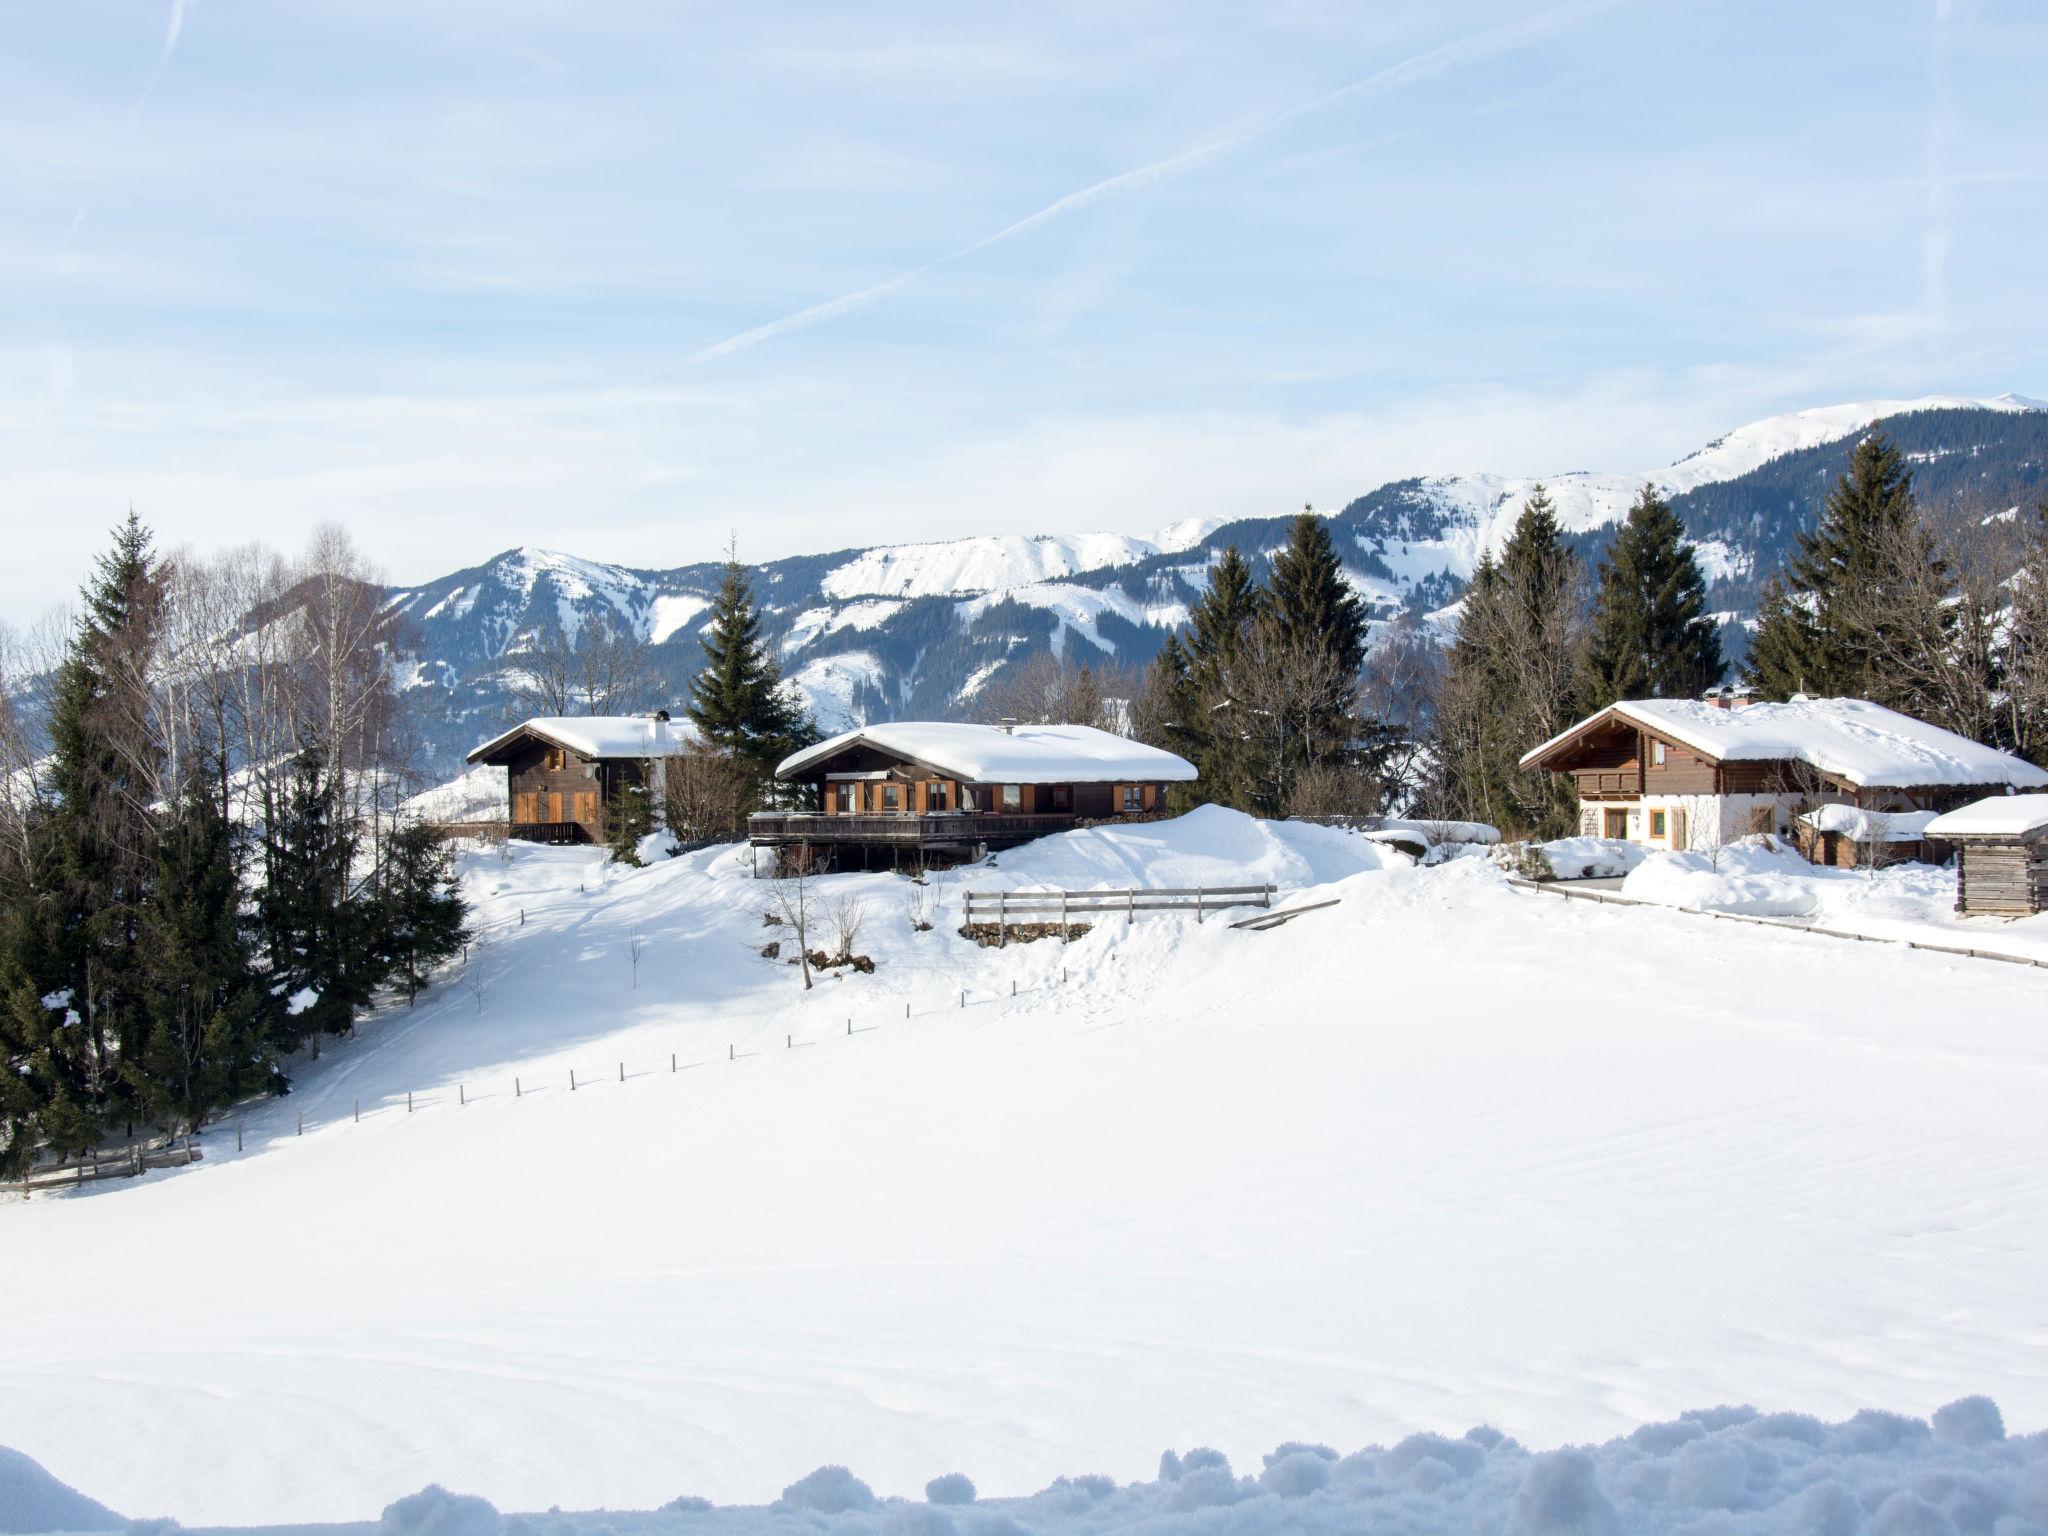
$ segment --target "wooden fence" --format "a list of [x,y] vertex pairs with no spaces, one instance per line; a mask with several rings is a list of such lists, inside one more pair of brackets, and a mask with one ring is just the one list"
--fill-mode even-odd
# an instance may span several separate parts
[[962,910],[967,927],[994,925],[1001,945],[1010,926],[1058,926],[1064,938],[1075,920],[1122,916],[1129,922],[1141,911],[1193,911],[1200,923],[1211,910],[1254,905],[1270,909],[1277,886],[1266,884],[1257,886],[1065,891],[1027,891],[965,892]]
[[69,1187],[111,1178],[136,1177],[146,1170],[184,1166],[202,1159],[203,1148],[192,1146],[189,1138],[157,1150],[145,1150],[138,1145],[122,1152],[94,1154],[69,1164],[46,1164],[32,1169],[7,1187],[27,1195],[38,1189]]

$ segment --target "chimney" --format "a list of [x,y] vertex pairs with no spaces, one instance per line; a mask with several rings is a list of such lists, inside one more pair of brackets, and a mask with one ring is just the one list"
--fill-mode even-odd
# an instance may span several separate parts
[[1013,734],[1018,722],[1015,718],[1006,716],[1000,720],[1000,729],[1006,734]]
[[1749,707],[1755,700],[1755,690],[1747,686],[1725,689],[1725,695],[1728,701],[1725,707],[1739,710]]
[[1702,696],[1703,701],[1711,707],[1721,709],[1729,709],[1728,694],[1733,691],[1716,686],[1705,690]]
[[659,724],[665,724],[669,722],[671,717],[668,711],[664,709],[656,709],[650,713],[649,718]]

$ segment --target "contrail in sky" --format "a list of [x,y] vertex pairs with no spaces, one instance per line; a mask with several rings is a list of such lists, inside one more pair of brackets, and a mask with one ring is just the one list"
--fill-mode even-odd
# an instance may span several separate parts
[[1145,188],[1192,171],[1288,123],[1355,97],[1367,97],[1422,81],[1470,63],[1508,53],[1581,22],[1626,0],[1573,0],[1523,20],[1458,40],[1403,60],[1329,92],[1159,160],[1107,178],[1069,194],[979,240],[946,253],[877,284],[825,300],[704,347],[685,361],[700,364],[864,307],[908,285],[921,276],[1118,193]]
[[165,34],[156,61],[140,94],[131,109],[130,123],[138,118],[156,87],[176,48],[184,22],[188,0],[172,0]]

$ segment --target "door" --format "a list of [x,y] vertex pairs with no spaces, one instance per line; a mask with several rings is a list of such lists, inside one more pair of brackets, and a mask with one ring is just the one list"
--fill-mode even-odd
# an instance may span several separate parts
[[1628,825],[1628,814],[1626,810],[1610,808],[1603,812],[1603,835],[1610,840],[1626,840]]
[[587,825],[593,825],[597,818],[597,797],[595,791],[577,791],[574,796],[574,820]]
[[1682,851],[1690,849],[1688,811],[1683,807],[1674,809],[1671,813],[1671,829],[1670,846],[1673,850]]
[[550,792],[545,796],[548,806],[548,813],[546,818],[549,822],[560,823],[563,819],[563,798],[560,792]]

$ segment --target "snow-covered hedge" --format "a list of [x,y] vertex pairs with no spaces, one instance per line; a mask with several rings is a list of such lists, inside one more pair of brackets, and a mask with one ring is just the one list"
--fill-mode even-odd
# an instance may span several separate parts
[[1841,872],[1821,871],[1785,841],[1771,836],[1750,837],[1714,852],[1659,853],[1643,861],[1627,878],[1622,887],[1623,894],[1643,900],[1698,910],[1774,916],[1801,916],[1813,913],[1819,905],[1818,880]]
[[1528,878],[1566,880],[1624,876],[1641,864],[1650,851],[1642,845],[1622,840],[1580,836],[1542,843],[1503,845],[1497,860],[1505,867]]

